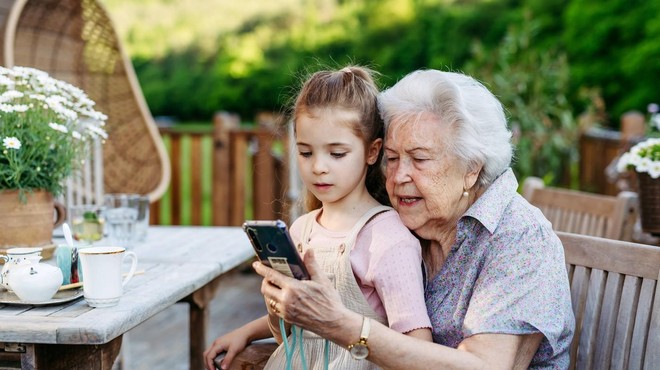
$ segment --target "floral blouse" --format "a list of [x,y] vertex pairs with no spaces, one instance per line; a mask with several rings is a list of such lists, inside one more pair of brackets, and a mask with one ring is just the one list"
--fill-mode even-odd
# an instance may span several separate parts
[[545,336],[530,365],[531,369],[566,369],[569,364],[569,350],[575,326],[571,303],[570,292],[562,244],[553,231],[551,225],[538,209],[532,206],[516,192],[518,185],[512,170],[508,168],[468,210],[459,221],[456,240],[440,272],[429,281],[425,293],[428,312],[432,322],[434,342],[456,348],[464,338],[481,333],[528,334],[540,332]]

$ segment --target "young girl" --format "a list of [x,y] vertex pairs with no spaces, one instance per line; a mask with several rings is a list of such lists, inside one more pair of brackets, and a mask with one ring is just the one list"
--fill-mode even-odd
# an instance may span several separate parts
[[[419,242],[401,222],[396,212],[382,204],[389,204],[381,166],[384,127],[377,111],[376,99],[378,91],[369,69],[352,66],[336,71],[321,71],[314,74],[304,84],[295,102],[293,114],[295,138],[298,152],[297,164],[303,183],[307,189],[306,208],[312,211],[298,218],[290,228],[292,238],[301,253],[312,247],[322,268],[334,283],[345,304],[368,319],[379,321],[403,333],[431,340],[430,324],[424,300],[421,251]],[[286,348],[282,343],[276,305],[267,301],[269,314],[216,339],[205,353],[206,367],[214,370],[213,359],[223,351],[227,352],[221,367],[227,369],[233,358],[252,341],[272,336],[281,344],[271,357],[265,369],[283,369],[287,363],[301,369],[301,353],[309,369],[323,369],[325,364],[325,341],[313,333],[303,332],[303,351],[297,343],[287,362]],[[354,359],[346,349],[330,342],[329,349],[329,369],[371,369],[377,367],[368,361]]]

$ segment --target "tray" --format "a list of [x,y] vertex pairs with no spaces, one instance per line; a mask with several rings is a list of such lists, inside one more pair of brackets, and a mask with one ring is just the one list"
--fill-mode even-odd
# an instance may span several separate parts
[[59,291],[50,300],[38,302],[28,302],[20,300],[15,293],[4,290],[0,291],[0,304],[21,305],[43,306],[50,305],[60,304],[73,301],[83,297],[83,288],[77,288],[79,289],[74,289]]

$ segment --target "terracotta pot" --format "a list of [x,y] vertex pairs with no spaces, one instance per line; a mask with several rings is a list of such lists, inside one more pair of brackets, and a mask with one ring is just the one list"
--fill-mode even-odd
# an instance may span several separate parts
[[660,236],[660,178],[654,179],[647,173],[637,173],[639,198],[641,217],[642,230],[655,236]]
[[65,221],[65,207],[58,202],[54,202],[52,194],[46,191],[26,192],[27,202],[21,203],[19,199],[19,190],[2,190],[0,194],[0,248],[17,247],[36,247],[50,245],[54,227],[58,226]]

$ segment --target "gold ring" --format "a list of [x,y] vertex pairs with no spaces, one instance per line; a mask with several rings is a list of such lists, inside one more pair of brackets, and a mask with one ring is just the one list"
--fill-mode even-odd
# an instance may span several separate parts
[[269,300],[269,304],[271,308],[276,314],[280,312],[279,311],[276,306],[277,304],[277,303],[274,299],[270,298]]

